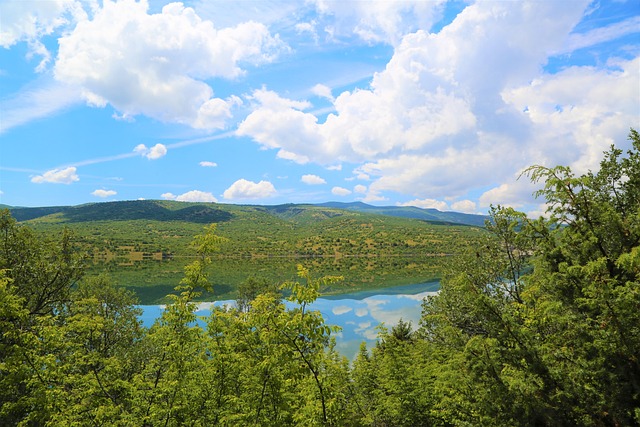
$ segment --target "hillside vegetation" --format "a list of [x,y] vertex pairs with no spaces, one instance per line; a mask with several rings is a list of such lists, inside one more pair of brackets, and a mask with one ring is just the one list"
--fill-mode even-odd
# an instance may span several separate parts
[[[87,253],[90,273],[108,272],[118,283],[134,291],[143,303],[161,303],[182,277],[184,267],[191,259],[190,241],[208,224],[216,222],[219,235],[225,239],[210,267],[214,291],[202,294],[201,299],[233,299],[238,285],[253,275],[271,280],[287,280],[295,278],[297,264],[301,263],[322,275],[342,275],[345,281],[322,288],[323,293],[331,293],[422,282],[440,277],[445,265],[467,245],[476,241],[485,232],[478,227],[439,222],[435,223],[411,218],[368,213],[322,205],[251,206],[147,200],[98,203],[71,207],[15,208],[10,211],[16,219],[30,225],[37,231],[52,236],[66,228],[73,232],[73,241]],[[406,210],[413,213],[416,207]]]

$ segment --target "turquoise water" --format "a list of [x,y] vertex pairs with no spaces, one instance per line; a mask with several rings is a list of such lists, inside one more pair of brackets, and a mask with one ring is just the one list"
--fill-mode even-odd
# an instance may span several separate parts
[[[361,342],[366,342],[369,347],[375,345],[378,325],[383,324],[389,327],[395,325],[400,319],[411,322],[416,329],[421,313],[421,303],[426,296],[435,294],[439,288],[439,281],[431,282],[338,295],[318,298],[309,308],[321,312],[327,324],[340,326],[343,330],[336,335],[337,349],[349,359],[353,359],[359,348]],[[141,319],[145,326],[151,326],[160,315],[164,306],[141,306],[143,313]],[[211,306],[233,305],[234,301],[217,301],[210,303],[200,303],[197,314],[203,316],[209,315]]]

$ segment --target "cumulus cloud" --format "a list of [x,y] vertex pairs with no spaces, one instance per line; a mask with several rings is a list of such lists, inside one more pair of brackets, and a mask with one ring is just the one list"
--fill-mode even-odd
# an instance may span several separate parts
[[484,192],[479,198],[479,206],[483,208],[487,208],[491,205],[498,205],[507,206],[516,209],[520,209],[524,206],[525,202],[534,203],[533,193],[537,190],[537,186],[531,183],[525,175],[519,179],[514,177],[510,182],[504,183],[494,187]]
[[105,198],[116,195],[117,193],[116,191],[112,190],[97,189],[91,193],[91,195],[102,198]]
[[200,166],[205,167],[216,167],[218,166],[217,163],[209,161],[201,161],[199,164]]
[[[589,0],[571,2],[545,2],[532,5],[528,2],[479,2],[469,5],[447,26],[437,33],[418,30],[400,38],[385,69],[375,74],[368,88],[342,92],[333,99],[333,111],[322,122],[305,100],[290,99],[264,88],[254,92],[251,99],[254,109],[238,127],[238,134],[251,137],[264,148],[277,150],[278,156],[302,163],[313,162],[327,166],[345,162],[355,164],[354,174],[371,180],[365,200],[381,200],[386,192],[409,193],[432,207],[447,208],[446,200],[469,200],[470,189],[493,188],[514,180],[514,174],[533,163],[549,165],[568,164],[580,171],[596,167],[602,151],[614,141],[625,141],[629,126],[638,123],[637,93],[640,89],[639,58],[613,60],[594,66],[575,66],[558,72],[542,71],[552,56],[573,46],[583,47],[634,31],[630,22],[579,37],[572,32],[583,17]],[[353,13],[332,2],[317,2],[328,14]],[[532,203],[531,195],[520,191],[510,202]],[[457,208],[471,211],[472,204],[460,202]]]
[[241,63],[259,64],[271,61],[286,47],[278,38],[272,36],[263,24],[248,21],[231,28],[216,29],[210,21],[201,19],[192,8],[186,7],[181,3],[170,3],[163,7],[160,13],[148,14],[148,1],[105,1],[92,20],[81,21],[73,31],[59,39],[59,50],[54,69],[56,78],[61,81],[80,86],[86,101],[95,106],[111,105],[124,116],[145,115],[162,121],[182,123],[197,128],[211,129],[224,127],[233,107],[242,102],[235,95],[225,99],[214,97],[213,89],[203,80],[216,77],[235,78],[244,74]]
[[412,206],[421,208],[426,209],[436,209],[441,211],[445,211],[449,209],[448,204],[443,201],[432,199],[426,198],[428,199],[417,199],[403,203],[400,203],[399,206]]
[[338,196],[346,196],[352,193],[351,190],[342,187],[336,186],[331,189],[331,193]]
[[7,1],[2,3],[2,15],[0,15],[0,46],[7,48],[21,41],[34,40],[54,32],[57,28],[67,25],[72,22],[86,17],[79,2],[74,0],[51,0],[43,2]]
[[535,130],[531,135],[527,156],[536,163],[551,166],[558,164],[569,165],[576,173],[584,173],[598,168],[602,153],[614,143],[620,146],[626,141],[629,127],[640,125],[637,94],[640,90],[640,56],[629,60],[611,61],[608,67],[600,69],[576,66],[567,68],[555,74],[545,74],[526,84],[504,90],[502,94],[503,99],[531,123]]
[[301,182],[302,182],[309,185],[315,185],[326,184],[326,180],[316,175],[310,174],[306,174],[301,177]]
[[258,199],[271,197],[276,194],[276,190],[271,182],[263,180],[257,183],[244,179],[239,179],[223,192],[223,197],[226,199]]
[[362,193],[363,194],[367,192],[367,187],[363,185],[359,184],[354,187],[354,192],[358,193]]
[[48,171],[41,175],[35,176],[31,178],[31,182],[36,183],[51,183],[70,184],[80,180],[76,172],[76,167],[68,167],[64,169],[53,169]]
[[27,42],[28,50],[27,59],[38,55],[41,59],[36,68],[37,72],[43,72],[51,60],[51,54],[40,39],[44,36],[50,35],[60,28],[67,28],[79,21],[85,20],[87,16],[82,7],[81,2],[73,0],[50,0],[48,1],[8,1],[2,2],[2,12],[0,16],[0,46],[6,48],[20,42]]
[[218,200],[209,192],[205,192],[198,190],[192,190],[187,192],[180,195],[176,195],[170,192],[164,193],[161,196],[162,199],[189,202],[209,202],[214,203]]
[[451,209],[458,212],[474,214],[477,213],[477,204],[473,201],[466,199],[451,203]]
[[135,147],[133,151],[150,160],[155,160],[161,158],[167,154],[167,149],[165,145],[159,143],[149,148],[144,145],[145,144],[140,144]]
[[193,202],[217,202],[217,199],[209,192],[205,192],[197,190],[191,190],[176,197],[175,199],[176,201]]
[[331,90],[328,86],[320,84],[316,84],[311,90],[312,93],[320,97],[326,98],[330,100],[334,100]]

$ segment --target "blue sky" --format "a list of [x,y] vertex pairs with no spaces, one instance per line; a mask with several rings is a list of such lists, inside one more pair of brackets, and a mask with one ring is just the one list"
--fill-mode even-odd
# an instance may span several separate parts
[[636,1],[426,1],[236,0],[170,2],[150,1],[1,0],[0,7],[0,203],[16,206],[70,205],[109,200],[162,199],[250,204],[309,203],[356,200],[378,205],[406,205],[484,214],[490,204],[509,205],[537,216],[545,207],[531,197],[535,187],[519,174],[529,165],[570,165],[578,174],[597,168],[602,153],[613,143],[626,149],[629,127],[640,128],[640,3]]

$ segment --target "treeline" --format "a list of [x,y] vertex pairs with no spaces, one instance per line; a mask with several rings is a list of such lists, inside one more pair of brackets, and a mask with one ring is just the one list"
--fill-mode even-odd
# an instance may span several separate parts
[[[241,287],[237,307],[215,308],[203,323],[198,323],[193,298],[210,287],[207,273],[213,251],[222,243],[213,225],[193,241],[194,257],[160,319],[149,329],[141,327],[133,296],[103,276],[83,277],[82,262],[67,233],[55,242],[46,241],[13,220],[6,210],[0,217],[0,424],[10,426],[182,426],[238,425],[431,426],[619,426],[640,425],[640,135],[631,130],[632,149],[625,154],[613,146],[602,161],[599,172],[576,176],[566,167],[531,166],[525,173],[543,186],[539,193],[547,201],[549,217],[532,220],[509,208],[491,208],[490,235],[447,271],[439,294],[424,301],[422,319],[415,329],[405,322],[382,329],[374,348],[363,347],[352,365],[334,350],[336,328],[326,325],[320,313],[307,309],[322,287],[341,278],[315,278],[307,268],[299,267],[297,280],[277,286],[270,281],[251,279]],[[288,299],[294,307],[286,309],[282,298]]]

